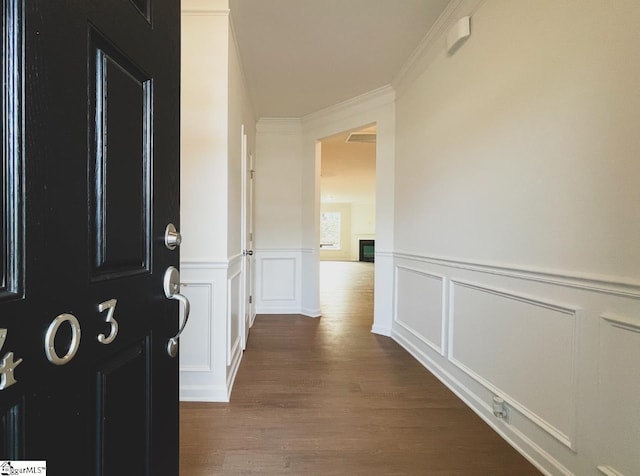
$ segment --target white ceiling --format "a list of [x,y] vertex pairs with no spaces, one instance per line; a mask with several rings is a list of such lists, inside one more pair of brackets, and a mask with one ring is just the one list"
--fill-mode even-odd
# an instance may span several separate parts
[[231,15],[250,94],[257,117],[301,117],[389,84],[447,5],[450,0],[229,0]]

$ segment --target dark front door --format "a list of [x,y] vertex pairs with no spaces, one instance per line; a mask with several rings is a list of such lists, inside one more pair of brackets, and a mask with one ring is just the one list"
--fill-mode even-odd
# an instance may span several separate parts
[[167,268],[178,265],[178,250],[165,247],[164,234],[168,223],[179,225],[179,104],[180,2],[171,0],[2,0],[2,178],[0,193],[0,460],[47,460],[48,475],[178,475],[178,361],[167,352],[167,342],[178,330],[178,302],[165,297],[162,280]]

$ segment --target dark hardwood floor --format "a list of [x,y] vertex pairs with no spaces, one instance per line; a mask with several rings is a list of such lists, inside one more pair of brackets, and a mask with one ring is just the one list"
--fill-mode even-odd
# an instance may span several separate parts
[[181,404],[181,476],[218,475],[399,475],[505,476],[540,475],[537,470],[504,441],[433,376],[391,339],[371,334],[373,302],[373,263],[321,262],[321,288],[322,318],[317,319],[288,315],[264,315],[256,317],[229,404],[185,403]]

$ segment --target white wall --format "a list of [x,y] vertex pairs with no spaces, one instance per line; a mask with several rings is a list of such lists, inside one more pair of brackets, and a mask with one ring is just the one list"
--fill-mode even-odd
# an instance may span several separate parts
[[256,231],[255,244],[257,249],[297,249],[301,247],[302,232],[301,228],[302,214],[301,196],[302,192],[302,145],[300,121],[296,119],[287,120],[272,119],[260,119],[257,125],[256,150],[256,182],[255,186],[256,200],[255,210],[256,218]]
[[211,401],[228,401],[234,380],[242,355],[243,257],[241,248],[242,164],[242,130],[247,134],[249,152],[255,148],[255,121],[246,89],[234,35],[230,25],[228,0],[205,1],[191,0],[182,3],[182,102],[181,223],[183,238],[181,249],[181,281],[185,284],[181,291],[191,302],[191,316],[181,340],[180,371],[180,396],[182,400]]
[[[452,56],[446,55],[443,35],[448,26],[444,19],[417,61],[397,79],[395,198],[395,300],[393,336],[476,410],[485,420],[548,474],[608,475],[640,475],[640,412],[636,411],[640,393],[637,351],[640,346],[640,221],[637,214],[640,201],[640,93],[639,4],[633,0],[610,2],[587,0],[516,2],[510,0],[460,1],[450,21],[472,12],[472,37]],[[494,395],[507,401],[508,421],[495,417],[490,409]]]
[[301,124],[299,119],[260,119],[257,124],[256,147],[256,174],[255,185],[256,203],[255,207],[256,313],[295,314],[302,313],[302,300],[301,296],[302,276],[301,269],[303,256],[306,252],[302,246],[302,216],[303,212],[302,195],[302,147]]
[[[180,250],[182,260],[207,260],[214,261],[227,258],[227,236],[226,225],[221,233],[220,224],[227,224],[227,208],[228,186],[227,176],[228,84],[228,14],[217,10],[204,15],[201,11],[184,10],[190,3],[184,2],[182,20],[181,131],[181,231],[185,239]],[[202,204],[206,204],[206,220],[202,215]]]

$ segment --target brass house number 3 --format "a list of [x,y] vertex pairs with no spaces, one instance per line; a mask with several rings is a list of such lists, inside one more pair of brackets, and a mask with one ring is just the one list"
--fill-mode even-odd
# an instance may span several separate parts
[[[47,358],[52,364],[59,365],[64,365],[71,361],[79,348],[81,336],[80,324],[77,318],[73,314],[65,313],[59,315],[52,321],[47,330],[45,337],[44,348]],[[102,333],[97,336],[97,340],[102,344],[107,345],[114,341],[118,333],[118,323],[114,317],[117,299],[111,299],[101,303],[97,307],[99,312],[102,313],[106,312],[105,321],[110,327],[110,331],[108,335]],[[0,390],[3,390],[17,383],[15,376],[15,370],[18,365],[23,362],[22,357],[15,361],[13,352],[9,352],[4,355],[0,361]],[[60,356],[55,349],[55,338],[59,328],[66,323],[71,327],[71,342],[65,355]],[[8,329],[0,329],[0,352],[2,351],[8,333]]]

